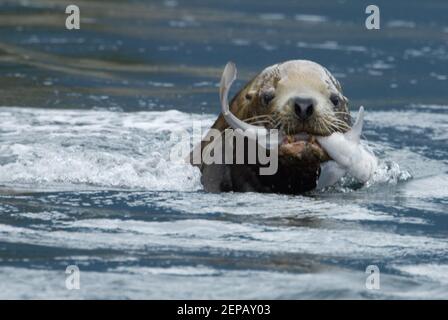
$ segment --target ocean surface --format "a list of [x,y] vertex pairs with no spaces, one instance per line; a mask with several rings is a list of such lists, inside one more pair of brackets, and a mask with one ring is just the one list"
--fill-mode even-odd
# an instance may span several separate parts
[[[381,13],[381,30],[367,30],[364,26],[366,1],[255,1],[139,1],[86,1],[26,0],[20,1],[0,1],[0,298],[13,299],[193,299],[323,299],[340,298],[369,299],[448,298],[448,26],[446,1],[376,1]],[[192,122],[201,121],[204,127],[211,125],[219,113],[218,84],[223,66],[230,60],[237,64],[240,75],[231,93],[268,65],[291,59],[310,59],[325,65],[341,82],[353,113],[363,104],[366,110],[364,136],[380,160],[380,169],[365,187],[346,179],[330,189],[299,196],[250,193],[209,194],[203,190],[198,169],[169,159],[173,133],[191,131]],[[81,9],[81,30],[65,30],[65,7],[74,1]],[[380,271],[380,289],[366,289],[367,266],[376,265]],[[80,290],[68,290],[66,268],[74,264],[80,271]]]

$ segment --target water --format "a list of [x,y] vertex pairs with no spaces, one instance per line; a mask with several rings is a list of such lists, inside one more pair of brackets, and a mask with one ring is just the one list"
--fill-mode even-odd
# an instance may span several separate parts
[[[65,8],[61,1],[1,1],[0,12],[0,298],[448,298],[448,106],[446,90],[448,74],[448,26],[444,13],[448,7],[445,1],[427,1],[424,5],[408,1],[380,2],[382,30],[368,32],[364,27],[366,2],[358,1],[336,2],[302,1],[300,5],[285,0],[261,4],[252,0],[238,6],[232,1],[207,4],[197,1],[111,1],[78,1],[83,16],[80,31],[64,30]],[[381,161],[380,170],[369,185],[361,187],[348,180],[331,189],[302,196],[247,193],[208,194],[203,191],[198,170],[187,165],[168,161],[171,130],[189,130],[193,120],[210,126],[219,112],[217,85],[222,68],[229,59],[236,62],[240,72],[235,89],[267,65],[294,58],[312,59],[328,67],[342,84],[354,111],[361,103],[366,109],[365,137]],[[66,290],[66,266],[77,265],[81,271],[81,290]],[[381,290],[366,290],[366,266],[377,265],[381,272]]]

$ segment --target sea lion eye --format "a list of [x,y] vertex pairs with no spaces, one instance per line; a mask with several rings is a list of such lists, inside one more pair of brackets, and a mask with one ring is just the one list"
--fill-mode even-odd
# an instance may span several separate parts
[[275,92],[272,90],[268,90],[270,91],[266,91],[261,94],[261,101],[264,106],[266,106],[273,100],[275,96]]
[[245,96],[246,100],[253,100],[251,99],[255,96],[253,95],[256,95],[256,92],[255,92],[252,90],[251,90],[247,92]]
[[340,99],[337,95],[332,95],[330,98],[330,100],[335,107],[339,105]]

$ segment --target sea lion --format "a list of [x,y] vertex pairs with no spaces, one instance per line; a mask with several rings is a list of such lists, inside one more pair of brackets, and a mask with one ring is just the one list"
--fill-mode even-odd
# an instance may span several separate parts
[[[216,192],[225,191],[240,191],[269,192],[295,194],[306,192],[315,188],[321,171],[321,163],[332,163],[330,156],[317,140],[327,137],[335,137],[337,132],[342,135],[350,131],[351,120],[348,105],[348,100],[344,95],[340,84],[327,69],[317,63],[306,60],[293,60],[268,67],[256,76],[237,93],[230,103],[230,108],[226,112],[227,94],[230,86],[236,76],[236,67],[231,64],[226,65],[221,84],[221,95],[223,110],[211,128],[223,133],[228,128],[244,127],[278,129],[280,133],[278,144],[278,171],[271,175],[259,175],[260,164],[209,164],[201,163],[202,182],[206,191]],[[201,152],[215,143],[207,134],[200,144]],[[324,140],[332,142],[335,138]]]

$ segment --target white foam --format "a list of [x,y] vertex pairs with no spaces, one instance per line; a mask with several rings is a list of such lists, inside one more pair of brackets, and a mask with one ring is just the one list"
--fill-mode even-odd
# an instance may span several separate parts
[[406,198],[417,198],[421,200],[424,199],[447,199],[448,181],[448,174],[442,174],[437,176],[427,177],[416,180],[411,181],[403,186],[402,190],[403,194]]
[[[440,110],[440,113],[435,114],[434,112],[424,112],[424,105],[421,111],[417,112],[415,110],[403,111],[382,111],[368,112],[367,119],[374,128],[383,127],[389,127],[402,132],[410,132],[416,134],[428,134],[431,139],[436,140],[448,140],[448,113],[444,112],[443,108],[437,109],[431,108],[432,111]],[[448,106],[445,106],[445,110],[448,109]]]
[[411,28],[411,29],[416,27],[416,23],[412,21],[400,20],[392,20],[388,22],[387,23],[387,27],[394,28]]
[[[363,269],[353,270],[334,268],[308,273],[281,272],[258,270],[224,270],[209,268],[184,266],[164,268],[156,267],[120,267],[108,269],[106,273],[84,270],[81,265],[80,290],[67,290],[65,286],[65,270],[50,270],[0,267],[0,276],[3,285],[0,294],[1,299],[205,299],[350,299],[375,298],[442,299],[446,298],[446,288],[438,283],[422,280],[411,279],[405,275],[392,275],[381,273],[381,290],[366,290],[365,285],[366,276]],[[123,290],[124,284],[127,289]]]
[[151,247],[157,248],[164,247],[193,250],[237,250],[257,252],[281,252],[300,253],[357,259],[374,259],[386,256],[390,258],[401,258],[404,252],[409,255],[416,255],[422,252],[423,247],[426,254],[447,255],[448,243],[446,239],[428,237],[421,235],[403,235],[363,229],[350,224],[345,228],[333,228],[330,221],[314,222],[320,228],[311,228],[304,219],[304,226],[290,226],[284,223],[280,226],[237,222],[227,222],[212,220],[184,220],[157,222],[149,222],[133,220],[103,219],[99,218],[54,223],[55,230],[33,229],[0,224],[0,240],[9,243],[31,243],[45,246],[84,249],[142,250]]
[[119,267],[111,269],[110,268],[110,272],[120,272],[132,274],[149,275],[163,275],[186,276],[212,276],[219,275],[220,271],[209,267],[201,266],[189,267],[191,266],[185,266],[183,267],[168,267],[164,268],[158,267]]
[[448,285],[448,265],[444,264],[418,264],[416,265],[399,265],[393,266],[397,269],[407,274],[414,276],[422,277],[432,281],[434,281],[444,285]]
[[[121,267],[103,272],[81,271],[81,290],[66,290],[64,270],[45,270],[2,267],[0,271],[3,287],[0,293],[0,298],[16,299],[161,299],[281,299],[286,297],[295,298],[362,298],[363,287],[359,284],[363,282],[363,273],[356,274],[348,271],[339,271],[311,274],[303,274],[249,270],[227,270],[223,271],[210,269],[205,275],[192,273],[191,267],[177,267],[175,276],[169,273],[175,268],[166,268],[165,272],[160,268],[132,268]],[[122,290],[125,283],[127,290]]]
[[72,185],[98,186],[109,188],[136,188],[156,190],[181,190],[188,191],[201,189],[199,170],[187,164],[176,163],[169,160],[169,153],[174,142],[169,140],[171,132],[191,129],[193,121],[200,120],[206,125],[210,125],[215,116],[191,115],[177,111],[128,113],[96,110],[55,110],[16,108],[0,108],[0,117],[2,142],[0,146],[0,185],[30,185],[36,187],[46,185],[65,187]]
[[280,13],[263,13],[265,14],[260,14],[259,16],[261,20],[275,21],[279,20],[283,20],[285,19],[285,15]]
[[[0,109],[0,135],[3,141],[0,146],[0,184],[8,186],[26,186],[37,189],[47,188],[60,189],[72,189],[76,187],[122,188],[133,189],[189,191],[202,189],[199,170],[187,164],[173,162],[169,160],[169,154],[174,143],[168,138],[172,132],[191,131],[193,121],[200,120],[205,128],[210,126],[215,119],[215,115],[193,115],[173,110],[157,112],[140,112],[130,113],[101,110],[54,110],[4,107]],[[381,167],[373,182],[378,183],[406,180],[403,176],[405,172],[396,165]],[[405,117],[394,117],[386,116],[380,112],[369,112],[366,118],[380,121],[374,121],[382,126],[389,125],[400,128],[400,121],[405,123],[405,128],[415,129]],[[442,134],[446,125],[440,118],[440,126],[435,129]],[[426,122],[419,118],[420,126],[429,126],[430,118]],[[392,119],[399,123],[387,123]]]
[[366,52],[367,48],[363,46],[353,45],[342,45],[335,41],[327,41],[320,43],[316,43],[298,42],[296,45],[297,47],[302,48],[318,49],[327,50],[334,50],[352,52]]
[[295,20],[302,22],[313,23],[322,23],[328,21],[328,18],[324,16],[319,15],[305,14],[298,14],[294,16]]

